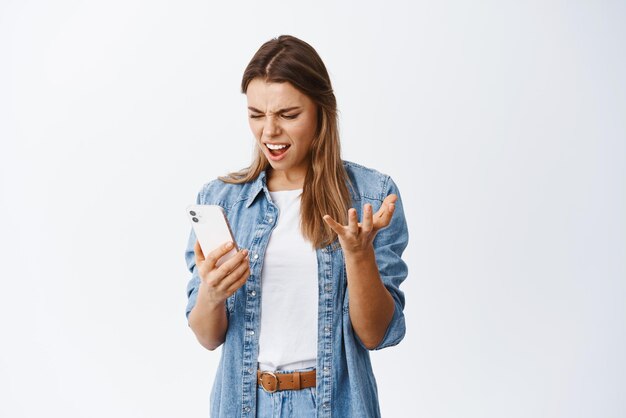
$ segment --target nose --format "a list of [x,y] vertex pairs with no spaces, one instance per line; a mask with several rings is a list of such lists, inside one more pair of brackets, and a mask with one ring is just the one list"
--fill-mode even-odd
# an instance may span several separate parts
[[269,138],[273,137],[279,134],[280,132],[280,127],[277,121],[274,116],[270,116],[266,118],[266,121],[263,130],[264,137],[265,136]]

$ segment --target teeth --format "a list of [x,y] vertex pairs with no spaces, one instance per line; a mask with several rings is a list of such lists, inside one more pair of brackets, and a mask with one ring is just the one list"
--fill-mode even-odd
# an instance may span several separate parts
[[276,145],[267,143],[266,145],[269,149],[274,150],[279,150],[287,147],[287,145]]

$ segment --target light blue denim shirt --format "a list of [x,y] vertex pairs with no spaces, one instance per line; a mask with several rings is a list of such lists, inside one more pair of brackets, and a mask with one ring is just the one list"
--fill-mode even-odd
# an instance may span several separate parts
[[[225,211],[238,246],[249,249],[250,275],[245,285],[226,300],[228,327],[211,395],[211,418],[252,417],[256,416],[256,383],[261,301],[261,274],[265,250],[279,214],[267,188],[265,172],[255,180],[244,184],[227,184],[219,180],[214,180],[204,185],[197,197],[197,204],[219,204]],[[343,253],[336,239],[332,244],[316,251],[318,263],[318,302],[317,373],[316,400],[318,417],[380,417],[376,382],[372,370],[369,353],[352,328],[348,307],[347,281]],[[352,203],[360,220],[363,204],[370,203],[375,214],[386,196],[395,192],[398,197],[390,225],[379,231],[374,241],[375,255],[381,278],[394,300],[395,308],[391,322],[381,342],[375,349],[380,349],[398,344],[405,336],[404,295],[399,286],[407,278],[408,269],[401,256],[408,243],[408,231],[398,188],[389,176],[353,163],[344,161],[350,182],[349,187]],[[188,268],[192,275],[187,287],[188,303],[186,310],[187,317],[195,304],[200,281],[195,264],[194,245],[196,237],[191,230],[185,256]]]

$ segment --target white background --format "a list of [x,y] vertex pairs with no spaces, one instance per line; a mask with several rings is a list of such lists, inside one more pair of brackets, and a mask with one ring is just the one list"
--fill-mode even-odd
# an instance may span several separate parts
[[184,212],[204,182],[249,163],[253,144],[239,83],[245,66],[262,42],[286,32],[313,44],[327,65],[338,97],[344,158],[389,173],[400,187],[410,230],[410,244],[404,255],[411,271],[402,289],[406,292],[407,336],[399,346],[372,353],[384,416],[440,418],[489,417],[626,417],[626,5],[619,1],[453,2],[240,2],[116,0],[108,1],[1,1],[0,6],[0,417],[207,417],[208,397],[219,354],[200,347],[185,320],[187,272],[183,256],[190,228]]

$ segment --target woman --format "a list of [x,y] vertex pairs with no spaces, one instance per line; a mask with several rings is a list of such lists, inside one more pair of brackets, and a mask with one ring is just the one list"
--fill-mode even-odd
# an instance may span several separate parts
[[404,296],[398,285],[407,277],[407,267],[401,258],[409,237],[398,190],[389,176],[340,159],[336,102],[327,70],[315,50],[307,43],[286,34],[263,44],[254,56],[243,74],[242,91],[247,97],[250,126],[256,140],[255,156],[250,167],[204,184],[196,203],[223,206],[240,250],[236,256],[215,269],[216,261],[232,248],[227,244],[204,255],[191,230],[185,258],[192,276],[188,286],[187,320],[200,343],[210,351],[224,344],[211,396],[211,417],[375,417],[380,415],[376,387],[368,351],[398,344],[405,334]]

